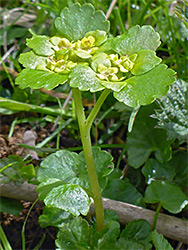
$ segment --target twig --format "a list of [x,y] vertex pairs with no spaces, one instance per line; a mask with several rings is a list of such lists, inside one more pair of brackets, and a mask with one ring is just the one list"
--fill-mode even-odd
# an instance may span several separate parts
[[117,1],[118,0],[113,0],[111,3],[109,8],[106,14],[106,19],[108,19]]
[[[126,203],[108,199],[103,197],[103,205],[105,209],[110,209],[114,210],[117,214],[119,218],[120,223],[124,225],[134,220],[143,219],[147,220],[152,226],[155,214],[155,211],[154,211],[133,205]],[[188,243],[187,233],[188,229],[188,221],[180,219],[176,217],[167,215],[165,214],[159,213],[157,224],[156,228],[158,232],[164,235],[165,237],[182,242],[186,244]],[[37,186],[26,183],[19,185],[15,185],[13,182],[8,184],[0,184],[0,191],[1,196],[17,199],[19,200],[32,201],[36,200],[38,195],[35,190]],[[91,205],[91,213],[93,216],[95,212],[93,202]]]
[[[17,45],[14,45],[3,55],[2,60],[3,61],[5,61],[10,54],[16,49]],[[2,63],[3,62],[0,62],[0,66]]]
[[[72,91],[71,89],[62,107],[62,109],[63,111],[66,107],[68,103],[72,97]],[[56,119],[56,120],[51,130],[53,131],[57,125],[60,119],[60,114]]]

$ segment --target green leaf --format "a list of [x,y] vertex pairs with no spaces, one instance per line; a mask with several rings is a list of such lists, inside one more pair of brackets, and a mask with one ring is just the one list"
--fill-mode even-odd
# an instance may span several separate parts
[[[38,196],[39,200],[44,200],[48,194],[52,189],[52,188],[57,187],[65,183],[61,180],[56,178],[49,178],[47,179],[38,185],[36,190],[39,194]],[[39,169],[40,171],[40,168]]]
[[49,56],[54,54],[53,45],[51,42],[50,44],[49,37],[45,36],[37,35],[29,39],[27,39],[27,43],[26,44],[29,48],[33,49],[36,54],[40,55]]
[[128,134],[127,139],[127,144],[128,162],[132,167],[137,168],[141,166],[145,162],[146,162],[152,152],[155,152],[155,155],[158,161],[162,162],[170,160],[172,155],[171,142],[167,140],[167,136],[165,131],[161,129],[155,128],[157,122],[149,116],[153,113],[154,108],[157,107],[153,104],[145,107],[141,107],[136,117],[132,131]]
[[61,180],[65,183],[67,183],[77,175],[76,171],[78,167],[77,161],[78,157],[78,154],[76,153],[64,150],[60,150],[48,156],[41,162],[40,167],[37,174],[37,179],[39,182],[43,182],[50,178],[55,178]]
[[169,242],[164,238],[162,234],[157,233],[157,232],[155,229],[151,234],[152,241],[154,245],[156,250],[163,250],[161,249],[169,250],[173,250],[173,249]]
[[95,46],[99,46],[107,40],[107,35],[105,31],[100,30],[96,30],[94,31],[90,31],[87,33],[86,33],[85,37],[92,36],[96,39],[95,40],[94,44]]
[[125,202],[139,206],[144,206],[143,197],[136,189],[134,186],[129,183],[125,183],[125,181],[118,179],[111,179],[113,180],[109,180],[105,188],[102,193],[102,196],[111,199],[120,201]]
[[82,65],[81,64],[74,67],[69,75],[70,81],[70,86],[74,88],[78,88],[82,91],[86,91],[91,90],[89,91],[93,92],[99,91],[105,88],[101,85],[101,81],[96,77],[96,73],[88,66],[84,65]]
[[61,228],[61,227],[64,223],[68,222],[72,219],[72,215],[68,212],[64,211],[63,210],[58,208],[50,207],[45,206],[43,210],[43,214],[39,216],[39,221],[40,227],[44,228],[45,227],[50,226],[57,227]]
[[112,221],[109,221],[107,225],[104,229],[100,231],[95,233],[93,239],[94,237],[94,244],[97,248],[98,249],[107,249],[106,245],[110,244],[115,242],[119,236],[120,232],[120,226],[119,222],[111,220]]
[[122,238],[121,237],[118,241],[117,243],[116,241],[116,248],[114,249],[125,250],[146,250],[145,245],[141,243],[136,242],[133,240],[129,240]]
[[135,64],[131,72],[134,75],[139,75],[143,74],[147,72],[153,68],[161,62],[162,60],[161,58],[157,57],[155,52],[150,50],[141,50],[137,52],[137,57],[135,62],[134,62]]
[[158,33],[150,26],[146,25],[141,27],[137,25],[128,30],[128,32],[113,39],[111,43],[111,45],[112,49],[121,55],[130,55],[136,53],[141,50],[154,50],[155,52],[156,48],[160,45],[160,37]]
[[122,102],[127,105],[135,108],[141,105],[147,105],[151,103],[157,98],[164,96],[167,92],[169,88],[169,85],[173,83],[176,79],[172,76],[176,73],[172,70],[167,68],[167,66],[163,64],[157,66],[150,71],[142,75],[130,77],[129,79],[124,82],[126,82],[126,86],[119,92],[114,92],[114,97],[121,102]]
[[179,79],[171,86],[169,91],[167,95],[159,100],[160,109],[155,110],[155,114],[151,117],[158,119],[158,123],[157,126],[166,130],[168,134],[168,139],[173,139],[177,138],[179,139],[181,143],[185,141],[188,141],[188,121],[187,123],[188,111],[187,107],[188,101],[188,93],[187,95],[188,84],[184,81]]
[[[112,172],[114,168],[113,159],[112,155],[106,151],[102,150],[98,147],[92,148],[95,165],[95,166],[97,173],[98,180],[101,191],[103,190],[106,184],[107,180],[107,176]],[[90,189],[90,186],[87,172],[86,168],[85,157],[84,159],[84,154],[82,151],[79,155],[79,179],[79,184],[86,188]]]
[[62,36],[70,40],[71,41],[76,41],[83,38],[87,32],[92,31],[101,30],[107,32],[109,31],[109,27],[110,25],[109,21],[107,21],[105,16],[103,12],[101,11],[95,11],[94,7],[90,4],[85,4],[81,6],[79,3],[75,3],[68,8],[64,8],[61,13],[59,17],[55,20],[55,24],[56,28]]
[[145,177],[145,180],[147,184],[149,184],[153,181],[158,180],[169,180],[169,181],[173,180],[173,179],[175,175],[175,169],[171,167],[168,163],[163,163],[163,164],[158,161],[154,159],[148,159],[145,164],[146,165],[142,168],[142,172]]
[[[0,106],[11,110],[20,111],[32,111],[44,114],[47,114],[53,116],[63,115],[68,117],[72,117],[72,112],[70,111],[65,111],[61,109],[59,109],[52,107],[43,107],[31,104],[15,101],[11,99],[0,97]],[[66,122],[71,122],[71,118]]]
[[[150,224],[146,220],[140,219],[139,220],[135,220],[127,224],[125,228],[122,232],[120,236],[120,240],[124,238],[129,242],[130,246],[130,249],[132,249],[131,246],[132,247],[130,243],[132,242],[132,241],[138,244],[139,247],[137,248],[135,245],[135,249],[142,249],[148,250],[151,249],[152,245],[149,243],[151,240],[150,234],[151,232],[151,228]],[[134,244],[133,245],[134,247]],[[129,245],[127,246],[128,247]]]
[[[85,188],[90,190],[90,186],[83,151],[78,156],[78,154],[64,150],[61,150],[57,152],[50,155],[43,160],[37,174],[37,180],[40,182],[44,182],[50,178],[54,178],[61,181],[65,184],[70,183],[78,184]],[[112,172],[113,170],[112,156],[107,152],[103,151],[99,148],[93,148],[93,152],[96,169],[99,182],[101,190],[106,184],[106,176]],[[38,186],[45,188],[45,183]],[[38,192],[40,190],[37,188]],[[49,182],[50,184],[50,179]]]
[[43,70],[27,69],[23,69],[18,75],[15,82],[19,87],[23,89],[29,87],[35,89],[39,89],[43,87],[48,90],[50,90],[56,87],[60,84],[64,84],[65,83],[67,79],[67,75],[61,74],[60,74],[53,72]]
[[161,204],[163,207],[164,208],[170,212],[175,214],[181,212],[181,211],[188,203],[188,199],[186,195],[184,194],[180,188],[174,185],[167,183],[163,181],[155,181],[157,182],[153,182],[146,188],[145,195],[145,201],[148,203],[156,203],[161,202]]
[[90,249],[91,238],[91,234],[92,230],[89,226],[88,222],[80,217],[77,217],[73,219],[73,220],[66,224],[63,224],[57,235],[57,239],[56,239],[55,243],[59,250],[60,249],[65,249],[63,250],[70,249],[77,249],[81,250]]
[[35,170],[33,165],[32,164],[28,164],[28,166],[22,159],[22,158],[16,155],[11,155],[6,158],[1,159],[0,162],[0,171],[1,169],[0,177],[2,182],[5,183],[9,182],[12,180],[14,181],[19,180],[23,181],[24,180],[28,180],[33,178],[34,176],[35,178]]
[[83,215],[87,215],[90,205],[90,200],[87,194],[79,185],[71,184],[65,184],[67,185],[63,185],[53,188],[44,200],[45,205],[49,207],[54,207],[62,209],[71,213],[75,216],[77,216],[81,214]]
[[19,58],[19,62],[25,67],[27,68],[34,69],[39,65],[41,65],[45,66],[46,64],[46,59],[48,58],[36,55],[33,51],[29,51],[31,52],[22,53]]
[[121,237],[127,238],[129,239],[133,239],[137,241],[150,241],[149,236],[150,236],[151,228],[150,224],[146,220],[140,219],[139,220],[135,220],[127,224],[125,228],[122,232],[120,236]]
[[21,213],[24,208],[21,202],[17,200],[12,199],[4,197],[0,197],[0,204],[1,202],[0,208],[0,212],[2,212],[6,213],[11,214],[18,217],[20,213]]
[[172,169],[174,169],[176,174],[174,178],[175,183],[177,184],[185,190],[186,190],[188,181],[188,166],[187,162],[188,156],[188,152],[186,151],[179,151],[174,154],[173,155],[172,159],[169,161],[169,165],[170,165]]
[[103,87],[104,85],[104,87],[112,90],[118,92],[122,90],[125,86],[126,85],[126,81],[117,82],[107,81],[102,81],[100,82]]

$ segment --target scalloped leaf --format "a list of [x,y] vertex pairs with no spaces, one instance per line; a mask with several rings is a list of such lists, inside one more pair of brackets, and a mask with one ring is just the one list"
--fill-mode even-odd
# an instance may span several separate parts
[[169,242],[164,238],[162,234],[157,233],[157,232],[155,229],[151,234],[152,241],[154,245],[156,250],[163,250],[161,249],[169,250],[173,250],[173,249]]
[[145,201],[148,203],[156,203],[161,202],[161,204],[163,207],[164,208],[170,212],[175,214],[181,212],[184,207],[188,204],[188,198],[179,187],[163,181],[155,181],[157,182],[153,182],[146,188],[145,195]]
[[161,62],[162,60],[161,58],[157,57],[155,52],[150,50],[141,50],[137,53],[137,57],[135,62],[134,62],[135,64],[131,72],[134,75],[140,75],[145,73],[149,71]]
[[90,207],[90,199],[84,189],[78,185],[72,184],[66,184],[53,188],[44,200],[45,205],[49,207],[54,207],[62,209],[71,213],[75,216],[79,216],[81,214],[86,216],[88,212]]
[[145,25],[141,27],[137,25],[128,30],[127,33],[124,34],[117,37],[112,40],[111,45],[112,49],[121,55],[130,55],[136,53],[140,50],[153,50],[155,51],[160,44],[160,37],[158,33],[150,26],[149,25]]
[[142,194],[137,191],[137,190],[132,184],[128,183],[127,184],[124,180],[120,180],[119,178],[117,179],[113,179],[109,180],[105,188],[102,193],[102,196],[107,198],[124,202],[139,206],[144,206],[143,198]]
[[163,164],[158,161],[154,159],[151,158],[147,160],[144,167],[142,168],[142,172],[145,177],[145,180],[147,184],[149,184],[154,180],[167,180],[172,181],[175,175],[175,169],[171,167],[168,163],[164,162]]
[[126,81],[126,86],[119,92],[114,92],[114,97],[121,102],[122,102],[127,105],[135,108],[140,106],[141,105],[147,105],[153,102],[156,98],[160,98],[166,94],[168,90],[170,85],[175,81],[175,77],[174,76],[175,72],[171,69],[167,69],[167,66],[164,64],[160,64],[154,68],[150,71],[142,75],[132,77],[127,80]]
[[104,89],[104,88],[100,83],[102,82],[96,77],[96,73],[88,66],[81,64],[74,67],[69,75],[70,82],[70,86],[74,88],[78,88],[82,91],[86,91],[90,90],[92,92],[96,92]]
[[39,220],[38,221],[40,225],[40,227],[44,228],[45,227],[50,226],[57,227],[61,228],[62,226],[65,222],[69,222],[72,218],[73,217],[69,212],[63,211],[64,210],[57,208],[44,206],[42,215],[39,216]]
[[56,239],[55,243],[59,250],[60,249],[78,249],[82,250],[86,249],[90,249],[90,245],[92,240],[91,235],[92,237],[92,229],[89,225],[87,221],[80,217],[76,217],[68,223],[62,225],[62,226],[57,235],[57,239]]
[[56,28],[62,36],[70,40],[71,41],[76,41],[83,38],[87,32],[91,31],[100,30],[107,32],[109,31],[110,25],[109,21],[107,21],[105,16],[103,12],[101,11],[95,11],[94,7],[90,4],[85,4],[81,6],[79,3],[75,3],[68,8],[64,8],[61,13],[60,17],[56,18],[55,22],[55,26]]
[[[151,226],[148,221],[141,219],[137,220],[135,220],[130,222],[126,225],[125,229],[122,230],[120,237],[120,239],[124,238],[128,240],[132,240],[136,242],[144,245],[144,249],[147,250],[151,249],[152,245],[149,243],[151,240],[150,234],[151,232]],[[127,249],[129,249],[128,247]],[[135,249],[137,249],[136,247]],[[139,247],[138,249],[140,249]]]
[[[42,183],[38,186],[37,191],[42,194],[46,195],[46,191],[50,192],[48,188],[50,184],[52,189],[54,184],[57,186],[61,182],[65,184],[70,183],[79,184],[84,188],[90,190],[90,186],[83,151],[79,154],[71,152],[65,150],[61,150],[57,152],[50,155],[43,160],[37,174],[37,180]],[[106,184],[106,176],[110,174],[113,170],[112,156],[107,152],[103,151],[99,148],[93,148],[93,152],[95,164],[99,181],[100,187],[102,190]],[[45,189],[45,185],[48,187]]]
[[122,82],[115,81],[117,82],[105,81],[101,81],[101,85],[102,85],[106,88],[110,89],[116,92],[118,92],[122,90],[125,86],[126,85],[126,81],[120,81]]
[[52,43],[50,43],[49,38],[49,37],[41,35],[36,35],[29,39],[27,39],[27,43],[26,44],[29,48],[33,49],[35,53],[40,55],[49,56],[54,54],[54,50],[52,48],[54,47]]
[[45,198],[51,190],[55,187],[57,187],[65,183],[61,180],[57,178],[50,178],[48,179],[47,179],[38,185],[36,190],[39,194],[38,196],[39,200],[44,200]]
[[61,74],[60,74],[53,72],[42,70],[28,69],[24,69],[19,73],[17,79],[16,77],[15,83],[20,86],[19,87],[23,89],[29,87],[35,89],[39,89],[43,87],[48,90],[50,90],[56,87],[60,84],[64,84],[67,79],[67,75]]
[[116,247],[111,249],[126,250],[146,250],[146,248],[144,244],[137,242],[136,242],[133,240],[129,240],[122,238],[121,238],[116,242],[115,246]]
[[25,67],[27,68],[34,69],[39,65],[46,66],[46,59],[48,58],[36,55],[33,51],[29,51],[31,52],[22,53],[19,58],[19,62]]

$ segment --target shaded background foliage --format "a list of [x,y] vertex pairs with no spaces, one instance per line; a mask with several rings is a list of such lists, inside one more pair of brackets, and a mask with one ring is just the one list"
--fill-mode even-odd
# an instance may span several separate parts
[[[160,34],[162,42],[156,53],[161,57],[164,63],[177,72],[177,81],[170,89],[167,95],[147,107],[141,107],[136,116],[134,110],[121,103],[117,103],[111,94],[104,105],[92,129],[93,143],[110,150],[114,158],[115,170],[109,177],[108,183],[103,192],[103,196],[144,207],[155,208],[152,203],[162,202],[164,213],[178,213],[178,217],[186,217],[187,207],[179,214],[181,205],[177,202],[177,209],[171,210],[174,205],[171,200],[176,192],[180,200],[186,200],[188,176],[187,165],[187,142],[188,134],[187,111],[188,101],[187,94],[188,68],[186,68],[188,56],[187,1],[168,1],[162,0],[156,1],[118,0],[110,15],[109,19],[111,23],[110,36],[115,36],[121,34],[131,27],[137,24],[142,25],[149,24]],[[79,146],[78,150],[81,150],[74,110],[74,105],[68,97],[70,90],[67,84],[57,87],[55,95],[37,90],[30,91],[30,89],[21,90],[14,83],[16,74],[21,71],[22,67],[18,62],[19,54],[28,51],[25,42],[26,38],[30,38],[33,34],[54,36],[56,32],[53,21],[64,7],[68,7],[75,2],[82,4],[90,2],[97,9],[101,9],[104,13],[108,12],[111,1],[86,1],[40,0],[36,1],[28,0],[22,1],[17,0],[13,1],[2,1],[0,11],[2,21],[0,35],[0,41],[2,58],[0,79],[2,83],[0,87],[1,99],[1,118],[2,128],[1,133],[6,135],[8,141],[14,136],[16,126],[25,127],[25,130],[32,129],[38,133],[37,145],[40,150],[36,151],[39,158],[45,157],[51,148],[55,150]],[[11,155],[17,152],[6,151],[7,147],[0,153],[3,158],[0,162],[1,169],[10,164],[11,171],[3,171],[0,176],[3,183],[13,181],[19,184],[26,180],[33,184],[37,183],[35,177],[36,173],[33,169],[37,170],[39,163],[33,162],[29,165],[22,160],[28,153],[20,154],[21,158]],[[39,219],[40,225],[57,226],[70,215],[61,215],[63,219],[54,223],[50,216],[54,213],[60,214],[59,211],[46,211]],[[88,92],[83,93],[85,108],[89,112],[93,105],[93,96]],[[127,249],[131,246],[131,240],[126,242],[122,239],[116,246],[118,250],[126,243]],[[130,114],[135,121],[131,133],[127,132]],[[160,192],[157,200],[151,198],[154,188],[154,184]],[[2,211],[6,213],[10,205],[9,200],[4,199]],[[12,214],[16,215],[24,208],[18,202]],[[160,195],[168,188],[170,192],[169,200]],[[157,250],[157,235],[153,233],[153,243]],[[64,244],[61,239],[63,234],[59,233],[57,244]],[[7,132],[2,131],[5,123],[9,125]],[[55,130],[49,131],[56,122],[58,126]],[[90,233],[86,224],[82,221],[84,229]],[[135,238],[126,234],[126,229],[123,234],[129,239]],[[58,93],[64,93],[63,98],[59,98]],[[39,135],[41,131],[45,132],[43,138]],[[66,225],[61,231],[66,233]],[[176,246],[177,242],[171,242]],[[21,139],[20,143],[25,143]],[[74,221],[76,226],[78,221]]]

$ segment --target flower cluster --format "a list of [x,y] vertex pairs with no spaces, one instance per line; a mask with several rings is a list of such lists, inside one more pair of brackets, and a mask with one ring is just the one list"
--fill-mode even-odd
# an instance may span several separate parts
[[76,65],[81,64],[89,65],[96,73],[96,75],[100,80],[111,81],[115,82],[124,80],[127,72],[131,71],[134,66],[137,55],[138,54],[134,54],[130,56],[125,55],[121,56],[117,54],[109,53],[102,53],[98,52],[100,45],[106,41],[106,33],[103,31],[97,31],[93,32],[88,32],[83,39],[79,40],[75,42],[70,42],[68,39],[55,36],[50,38],[49,41],[53,46],[54,54],[49,56],[46,60],[46,65],[37,65],[36,69],[41,70],[48,70],[63,74],[68,74]]

